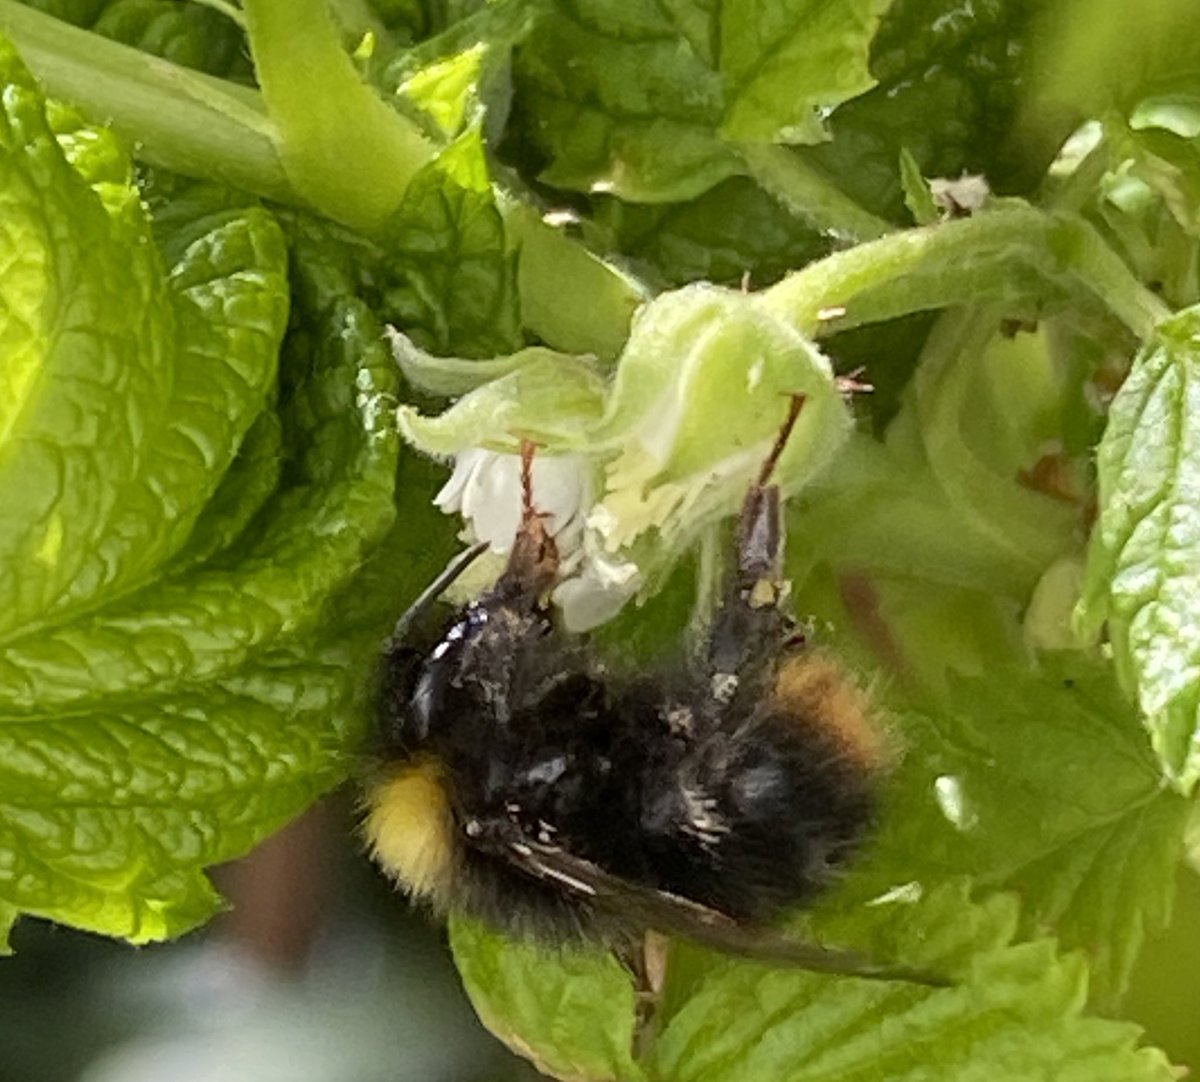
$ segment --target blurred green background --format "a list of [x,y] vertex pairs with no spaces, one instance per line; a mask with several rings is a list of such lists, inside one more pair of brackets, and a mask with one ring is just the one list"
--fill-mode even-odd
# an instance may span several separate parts
[[230,911],[203,931],[168,944],[136,948],[33,920],[20,921],[12,937],[13,956],[0,961],[0,1082],[436,1082],[515,1082],[538,1077],[482,1029],[461,989],[440,928],[408,907],[358,852],[349,804],[334,798],[310,812],[243,860],[218,870],[214,877],[232,904]]

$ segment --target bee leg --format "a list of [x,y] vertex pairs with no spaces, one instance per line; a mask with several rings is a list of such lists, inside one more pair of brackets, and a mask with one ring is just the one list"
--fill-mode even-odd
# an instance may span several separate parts
[[665,984],[669,944],[668,938],[659,932],[647,929],[638,941],[630,944],[622,960],[630,971],[634,981],[636,1014],[635,1018],[634,1051],[639,1058],[646,1056],[661,1031],[661,1021],[657,1014]]
[[559,565],[558,546],[546,526],[547,513],[537,511],[533,499],[532,465],[536,446],[531,440],[522,440],[521,449],[522,515],[506,567],[488,597],[503,604],[524,608],[538,607],[557,580]]
[[774,657],[782,644],[795,639],[795,625],[781,605],[787,589],[782,574],[783,528],[779,487],[769,482],[805,402],[804,395],[794,395],[787,418],[743,504],[737,526],[735,556],[726,587],[724,599],[709,635],[708,666],[714,693],[720,699],[735,692],[740,678],[761,668]]

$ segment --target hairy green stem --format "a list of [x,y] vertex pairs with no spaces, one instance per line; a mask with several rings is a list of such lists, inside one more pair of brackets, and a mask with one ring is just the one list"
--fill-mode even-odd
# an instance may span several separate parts
[[94,121],[110,125],[135,147],[138,158],[188,175],[215,178],[260,195],[292,203],[302,202],[287,178],[274,143],[274,129],[256,92],[176,65],[66,23],[11,0],[0,0],[0,28],[16,45],[24,60],[51,96],[73,103]]
[[817,336],[910,313],[964,303],[993,302],[1011,305],[1036,305],[1058,292],[1069,296],[1082,287],[1096,296],[1141,339],[1149,338],[1156,324],[1170,315],[1170,309],[1140,282],[1088,223],[1072,216],[1047,214],[1026,206],[1011,206],[935,226],[902,231],[830,256],[792,274],[761,295],[760,304],[789,320],[804,333]]

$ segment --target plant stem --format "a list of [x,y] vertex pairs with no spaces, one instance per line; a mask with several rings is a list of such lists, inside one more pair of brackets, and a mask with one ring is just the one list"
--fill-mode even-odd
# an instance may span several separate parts
[[386,104],[373,87],[365,84],[342,46],[340,34],[323,0],[244,0],[244,14],[257,75],[269,113],[279,128],[279,150],[288,176],[309,202],[328,216],[366,233],[378,230],[399,205],[412,178],[439,150],[413,123]]
[[1142,285],[1121,259],[1094,228],[1080,218],[1055,215],[1056,226],[1050,238],[1054,255],[1123,322],[1143,341],[1151,337],[1156,326],[1173,314],[1171,308],[1156,294]]
[[1009,206],[960,220],[898,232],[830,256],[792,274],[760,296],[763,306],[788,319],[804,333],[817,336],[914,312],[963,303],[995,302],[1007,306],[1035,306],[1076,293],[1081,286],[1096,296],[1141,339],[1149,338],[1156,324],[1170,315],[1170,308],[1144,286],[1086,222],[1073,216],[1047,214],[1026,206]]
[[176,65],[63,22],[12,0],[0,0],[0,29],[14,42],[27,64],[51,96],[73,103],[94,121],[109,124],[135,147],[139,159],[191,176],[215,178],[263,196],[294,204],[302,202],[285,174],[274,144],[274,129],[256,92]]
[[[0,0],[0,29],[9,36],[50,95],[78,106],[93,122],[111,125],[130,145],[136,159],[190,176],[218,180],[281,203],[308,206],[285,172],[276,145],[278,134],[258,91],[198,73],[76,27],[11,0]],[[497,199],[509,230],[528,250],[520,265],[523,305],[539,334],[558,348],[614,359],[623,344],[634,309],[647,298],[645,290],[633,279],[612,268],[564,233],[542,222],[533,208],[497,189]],[[560,287],[564,263],[587,284],[576,303],[563,307]],[[392,112],[351,70],[355,85],[347,88],[349,96],[371,95],[375,107]],[[354,185],[363,179],[339,165],[352,190],[333,194],[352,202]],[[381,188],[395,192],[400,178],[388,173]],[[418,164],[430,148],[422,141],[409,165]],[[279,63],[286,64],[288,51],[282,48]],[[404,123],[398,115],[380,121]],[[294,67],[284,80],[298,77]],[[352,2],[339,10],[352,12]],[[343,53],[338,63],[349,65]]]

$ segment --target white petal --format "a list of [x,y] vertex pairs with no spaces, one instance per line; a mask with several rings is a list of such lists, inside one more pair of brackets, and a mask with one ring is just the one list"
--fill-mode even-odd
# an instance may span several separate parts
[[[472,448],[458,454],[452,477],[435,498],[436,505],[447,513],[461,512],[475,538],[487,542],[494,552],[503,553],[510,551],[521,517],[521,464],[519,456]],[[587,459],[578,455],[557,456],[541,455],[534,458],[532,470],[534,504],[537,510],[548,515],[549,529],[559,542],[560,556],[568,557],[581,543],[584,517],[592,499],[591,468]]]
[[641,578],[636,565],[628,562],[615,562],[593,554],[583,565],[579,573],[561,582],[554,590],[552,598],[561,611],[564,625],[568,631],[575,633],[587,631],[612,619],[636,593],[641,583]]
[[451,476],[433,499],[433,503],[446,514],[456,513],[462,510],[464,491],[472,476],[483,464],[488,453],[478,448],[470,448],[456,456],[454,468]]

